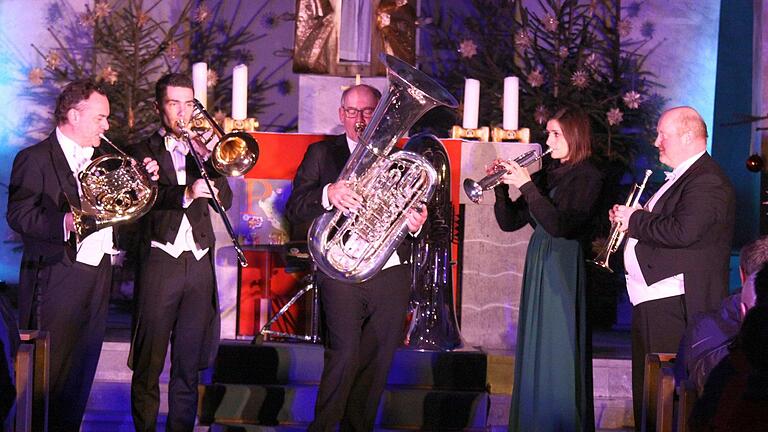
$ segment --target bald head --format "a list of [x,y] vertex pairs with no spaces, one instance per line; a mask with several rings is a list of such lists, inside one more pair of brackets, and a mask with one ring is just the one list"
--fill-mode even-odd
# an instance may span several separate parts
[[671,167],[675,168],[683,162],[693,156],[706,150],[707,134],[706,125],[698,112],[693,108],[686,106],[671,108],[662,114],[657,127],[658,134],[655,145],[659,150],[659,161]]
[[363,129],[367,126],[379,101],[381,94],[377,89],[371,86],[363,84],[359,84],[348,88],[342,94],[341,101],[341,105],[338,110],[339,120],[344,128],[346,135],[353,141],[358,142]]

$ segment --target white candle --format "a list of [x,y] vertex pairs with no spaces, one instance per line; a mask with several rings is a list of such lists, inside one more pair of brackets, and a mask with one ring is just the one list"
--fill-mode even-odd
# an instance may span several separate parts
[[207,105],[207,64],[204,62],[198,62],[193,64],[192,69],[192,75],[194,96],[205,108]]
[[504,78],[503,110],[503,129],[508,130],[518,130],[519,92],[519,79],[514,76]]
[[236,120],[243,120],[247,118],[247,98],[248,76],[248,69],[246,65],[242,64],[233,67],[232,94],[232,118]]
[[475,79],[469,78],[465,80],[464,104],[463,121],[463,129],[477,129],[478,127],[479,104],[480,82]]

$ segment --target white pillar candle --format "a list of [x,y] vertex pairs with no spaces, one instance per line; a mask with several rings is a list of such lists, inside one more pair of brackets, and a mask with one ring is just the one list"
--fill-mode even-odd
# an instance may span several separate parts
[[232,118],[236,120],[243,120],[247,118],[247,98],[248,76],[248,69],[246,65],[242,64],[233,67],[232,94]]
[[503,110],[503,129],[508,130],[518,130],[519,95],[519,79],[514,76],[504,78]]
[[465,80],[464,104],[463,121],[463,128],[468,129],[477,129],[478,127],[479,104],[480,82],[475,79],[469,78]]
[[192,74],[194,97],[205,107],[207,107],[207,64],[204,62],[198,62],[193,64],[192,69]]

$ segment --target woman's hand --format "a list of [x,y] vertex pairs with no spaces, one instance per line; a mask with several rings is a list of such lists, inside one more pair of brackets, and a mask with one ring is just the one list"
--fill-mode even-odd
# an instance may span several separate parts
[[504,167],[507,171],[507,173],[501,177],[501,181],[506,184],[515,186],[519,189],[524,184],[531,181],[531,177],[527,169],[512,161],[501,161],[500,165]]

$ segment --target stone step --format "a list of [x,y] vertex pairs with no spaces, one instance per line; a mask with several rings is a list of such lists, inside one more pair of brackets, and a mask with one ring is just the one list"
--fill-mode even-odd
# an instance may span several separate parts
[[[463,352],[453,358],[445,353],[425,353],[406,350],[398,350],[390,375],[388,392],[415,383],[418,388],[411,390],[425,390],[430,385],[443,389],[467,387],[477,391],[486,384],[489,392],[487,403],[487,428],[504,428],[508,419],[514,360],[511,352],[495,352],[487,355],[487,361],[481,364],[478,359],[487,354],[476,351]],[[248,342],[228,340],[222,343],[222,355],[217,377],[246,387],[251,384],[257,388],[271,388],[276,392],[302,398],[302,405],[313,407],[316,388],[322,369],[322,347],[310,344],[272,342],[252,348]],[[128,342],[106,342],[103,348],[88,406],[83,430],[130,430],[130,385],[131,371],[126,365],[129,348]],[[598,359],[593,360],[595,411],[597,426],[602,430],[623,430],[632,426],[631,385],[630,359]],[[167,382],[170,368],[167,361],[161,380],[161,418],[167,413]],[[475,373],[466,376],[460,371],[475,368],[488,374],[488,382],[481,385]],[[302,431],[311,417],[311,413],[298,416],[303,422],[293,425]],[[301,390],[275,390],[288,383],[295,387],[306,387]],[[256,368],[262,368],[268,379],[253,377]],[[236,382],[236,376],[245,376],[254,383]],[[241,400],[255,401],[255,394]],[[468,364],[460,368],[461,361]],[[280,426],[291,427],[291,423]]]
[[[274,425],[289,424],[307,424],[311,422],[318,388],[314,385],[282,385],[276,386],[229,384],[214,384],[206,387],[202,403],[201,423],[218,423]],[[426,428],[431,430],[480,429],[485,428],[489,402],[488,393],[447,390],[421,389],[393,386],[388,386],[382,397],[375,425],[398,429]]]
[[[246,342],[228,341],[221,344],[217,358],[213,380],[217,383],[260,384],[315,384],[320,381],[323,365],[323,349],[320,345],[289,343],[277,343],[271,342],[255,345]],[[397,386],[413,386],[427,388],[478,391],[486,391],[486,354],[476,350],[466,350],[449,352],[429,352],[401,349],[396,352],[388,378],[387,384]]]

